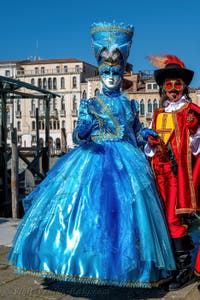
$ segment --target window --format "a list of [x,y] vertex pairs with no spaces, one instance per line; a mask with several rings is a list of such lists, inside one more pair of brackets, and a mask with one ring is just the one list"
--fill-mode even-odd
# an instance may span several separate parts
[[157,109],[158,107],[157,99],[154,99],[153,102],[153,109]]
[[32,130],[36,130],[36,122],[34,121],[32,121]]
[[82,96],[82,98],[87,99],[87,94],[85,90],[84,89]]
[[47,79],[45,78],[43,78],[43,88],[46,89],[47,87]]
[[153,85],[153,89],[158,89],[158,86],[155,82]]
[[62,97],[61,102],[61,110],[65,110],[65,106],[64,97]]
[[62,128],[65,128],[65,121],[62,121]]
[[81,66],[77,65],[75,67],[75,72],[79,72],[78,73],[80,72],[80,67]]
[[19,120],[17,123],[17,130],[20,131],[21,131],[21,122]]
[[65,78],[63,77],[61,77],[61,89],[64,89],[65,87]]
[[45,74],[45,67],[41,67],[41,74]]
[[42,88],[42,82],[41,78],[38,78],[38,87],[41,88]]
[[34,85],[35,85],[35,79],[33,77],[31,80],[31,84]]
[[21,110],[21,104],[19,98],[17,101],[17,112],[20,112]]
[[72,78],[72,88],[76,88],[77,86],[77,80],[75,76]]
[[56,150],[60,150],[61,148],[61,143],[60,138],[56,138],[55,145],[56,143]]
[[51,90],[52,88],[52,79],[50,78],[48,78],[48,89]]
[[56,73],[59,74],[60,74],[60,66],[56,66]]
[[152,113],[152,103],[150,98],[148,101],[148,113]]
[[73,122],[73,129],[75,129],[77,121],[75,119]]
[[35,111],[36,108],[35,99],[32,99],[31,102],[31,111]]
[[35,75],[38,75],[39,74],[39,70],[38,67],[35,67]]
[[53,88],[54,90],[57,89],[57,79],[55,78],[53,78]]
[[144,101],[143,98],[140,102],[140,115],[144,115],[145,114],[145,110]]
[[68,66],[64,66],[64,73],[67,73],[68,71]]
[[149,83],[148,85],[147,83],[147,89],[151,89],[152,87],[153,86]]
[[77,104],[76,95],[74,95],[73,98],[72,108],[73,110],[77,110]]
[[32,143],[36,143],[36,136],[34,135],[32,135]]
[[6,77],[10,77],[10,70],[5,70],[5,75]]

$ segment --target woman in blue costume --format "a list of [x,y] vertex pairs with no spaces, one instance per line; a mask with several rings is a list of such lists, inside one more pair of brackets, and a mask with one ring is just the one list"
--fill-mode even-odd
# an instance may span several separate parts
[[[171,270],[175,269],[174,259],[171,249],[170,241],[162,210],[148,162],[138,145],[142,142],[141,131],[136,102],[130,100],[120,91],[133,33],[133,27],[114,23],[97,23],[92,26],[93,49],[98,62],[100,76],[104,92],[88,100],[81,100],[77,125],[73,133],[73,139],[79,146],[69,153],[63,156],[49,172],[47,176],[39,186],[25,198],[24,203],[26,213],[20,224],[9,255],[10,262],[15,265],[16,271],[23,274],[31,274],[65,281],[133,287],[148,287],[157,286],[168,278]],[[146,130],[144,135],[155,134],[150,130]]]

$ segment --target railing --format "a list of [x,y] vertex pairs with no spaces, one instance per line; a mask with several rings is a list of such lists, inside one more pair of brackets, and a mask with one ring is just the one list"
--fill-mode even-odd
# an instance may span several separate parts
[[24,76],[44,76],[53,75],[55,76],[62,75],[79,74],[83,72],[83,69],[81,68],[77,69],[73,68],[68,69],[68,71],[65,71],[64,68],[59,71],[59,72],[55,69],[46,69],[45,72],[43,71],[38,70],[36,73],[35,70],[17,70],[17,77]]

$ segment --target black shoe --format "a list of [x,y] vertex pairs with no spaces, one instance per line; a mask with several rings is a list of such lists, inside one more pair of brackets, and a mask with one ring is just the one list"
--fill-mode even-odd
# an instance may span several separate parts
[[194,276],[193,272],[189,272],[189,274],[187,269],[184,275],[183,271],[180,272],[169,285],[168,290],[171,291],[175,291],[179,289],[187,286],[195,282],[196,280],[195,276]]

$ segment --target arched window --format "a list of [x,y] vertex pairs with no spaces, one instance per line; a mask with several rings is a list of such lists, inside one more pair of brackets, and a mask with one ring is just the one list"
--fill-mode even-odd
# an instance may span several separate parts
[[34,85],[35,85],[35,79],[33,77],[31,80],[31,84]]
[[32,121],[32,130],[36,130],[36,122],[34,121]]
[[17,112],[21,111],[21,103],[19,99],[17,101]]
[[75,76],[73,76],[72,81],[72,88],[76,88],[77,86],[77,80]]
[[56,138],[55,144],[56,148],[56,150],[60,150],[61,148],[61,143],[60,138]]
[[73,110],[77,110],[77,104],[76,95],[74,95],[73,98],[72,108]]
[[68,66],[65,65],[64,68],[64,73],[67,73],[68,71]]
[[87,99],[87,94],[85,90],[84,89],[82,96],[82,98]]
[[43,88],[46,89],[47,89],[47,82],[46,78],[43,78]]
[[145,110],[144,101],[145,100],[141,99],[140,104],[140,115],[144,115],[145,114]]
[[153,109],[157,109],[158,107],[157,99],[154,99],[153,102]]
[[36,110],[36,106],[35,99],[31,99],[31,110],[32,112]]
[[65,128],[65,121],[62,121],[62,128]]
[[39,112],[42,112],[44,109],[44,104],[42,99],[39,99],[39,106],[38,104],[39,108]]
[[75,119],[73,122],[73,129],[75,129],[77,121]]
[[48,78],[48,89],[51,90],[52,88],[52,79],[50,78]]
[[38,87],[42,88],[42,82],[41,78],[38,78]]
[[61,77],[61,89],[64,89],[65,87],[65,78],[63,77]]
[[57,89],[57,79],[55,78],[53,78],[53,89]]
[[57,129],[60,129],[60,123],[61,122],[57,121]]
[[95,89],[94,96],[98,95],[99,93],[99,89],[97,89],[99,88]]
[[152,113],[152,104],[151,99],[148,99],[148,113]]
[[21,131],[21,121],[18,121],[17,124],[17,130],[20,131]]
[[63,110],[64,112],[65,108],[65,104],[64,95],[61,99],[61,110]]

